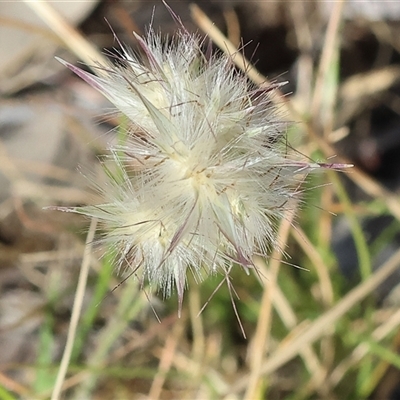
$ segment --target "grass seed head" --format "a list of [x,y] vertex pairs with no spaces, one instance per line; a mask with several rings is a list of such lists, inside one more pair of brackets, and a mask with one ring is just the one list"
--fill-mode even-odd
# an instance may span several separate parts
[[202,51],[202,42],[198,37],[182,30],[166,44],[152,31],[138,40],[145,57],[140,57],[122,47],[119,65],[99,66],[99,76],[93,75],[63,61],[69,68],[109,99],[131,121],[124,143],[111,149],[112,159],[116,168],[108,170],[107,183],[102,186],[103,204],[78,207],[71,210],[99,219],[104,233],[102,240],[112,246],[118,254],[118,266],[141,270],[144,278],[168,295],[176,288],[181,305],[188,268],[197,276],[229,271],[234,263],[251,268],[253,254],[268,255],[274,243],[276,223],[292,205],[291,200],[297,195],[299,179],[296,173],[319,166],[287,159],[285,139],[286,127],[277,110],[270,102],[270,90],[263,90],[251,85],[246,77],[235,69],[229,56],[220,54],[211,56]]

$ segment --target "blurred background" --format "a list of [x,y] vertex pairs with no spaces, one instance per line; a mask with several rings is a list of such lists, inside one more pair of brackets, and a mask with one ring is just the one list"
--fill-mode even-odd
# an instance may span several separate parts
[[[83,310],[61,399],[400,399],[400,270],[400,195],[400,2],[390,1],[198,1],[172,0],[168,3],[189,31],[208,35],[217,51],[220,32],[271,82],[285,82],[278,105],[289,122],[288,141],[295,149],[316,162],[350,162],[356,166],[347,172],[322,171],[307,178],[298,215],[292,226],[282,223],[278,236],[286,254],[273,254],[269,260],[255,260],[261,273],[246,275],[239,266],[232,273],[235,308],[222,276],[214,276],[199,284],[190,275],[181,318],[177,315],[177,299],[142,290],[134,278],[125,281],[113,271],[112,257],[95,244],[90,259],[89,278],[83,301]],[[116,127],[122,122],[108,101],[54,59],[56,55],[83,68],[118,48],[113,31],[124,45],[137,49],[132,30],[143,35],[152,20],[153,29],[171,37],[179,27],[161,1],[96,0],[90,1],[0,2],[0,399],[48,399],[53,389],[65,344],[89,223],[85,218],[42,208],[49,206],[71,206],[89,203],[93,198],[86,175],[94,173],[109,144],[116,140]]]

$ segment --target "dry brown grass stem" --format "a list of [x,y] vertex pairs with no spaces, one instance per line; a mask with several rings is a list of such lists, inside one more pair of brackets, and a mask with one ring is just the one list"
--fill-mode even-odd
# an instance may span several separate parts
[[57,376],[55,385],[52,393],[51,400],[59,400],[63,388],[63,384],[66,376],[69,364],[79,320],[82,308],[84,295],[85,294],[87,281],[90,265],[92,246],[97,224],[97,220],[93,218],[91,222],[87,237],[84,255],[83,256],[78,283],[75,296],[66,343],[59,370]]
[[[107,61],[95,46],[94,46],[87,40],[72,26],[50,5],[44,0],[23,0],[27,6],[31,8],[48,26],[61,40],[70,51],[89,66],[98,63],[104,65]],[[96,69],[95,73],[101,73],[101,70]]]
[[182,335],[184,332],[185,324],[181,318],[174,326],[171,333],[167,337],[165,344],[159,355],[160,361],[157,374],[154,377],[148,397],[150,399],[156,400],[160,398],[162,392],[162,388],[166,380],[167,374],[171,367],[179,344],[182,339]]
[[271,256],[268,271],[269,271],[268,278],[260,273],[260,276],[264,289],[260,305],[260,313],[258,317],[257,326],[252,340],[249,347],[249,359],[250,375],[244,399],[249,400],[259,397],[259,392],[261,383],[261,366],[266,353],[268,352],[268,344],[270,343],[273,302],[274,295],[277,287],[277,280],[280,268],[282,257],[282,250],[286,245],[292,223],[295,213],[291,212],[286,214],[280,225],[277,238],[277,244]]
[[240,46],[241,40],[241,35],[240,22],[237,14],[233,8],[229,7],[229,8],[225,9],[223,13],[227,28],[227,35],[231,43],[236,47]]
[[192,17],[194,21],[212,40],[220,49],[229,55],[234,63],[243,71],[245,71],[249,78],[255,83],[261,86],[262,85],[268,84],[268,80],[250,63],[231,41],[229,41],[196,4],[191,4],[190,7]]
[[[306,346],[300,351],[300,355],[303,359],[306,366],[312,377],[310,390],[316,387],[322,396],[327,391],[328,387],[320,384],[324,378],[325,380],[326,372],[311,346]],[[277,284],[275,285],[272,299],[273,305],[282,321],[288,330],[293,334],[295,334],[297,328],[299,328],[298,319],[290,304],[290,302],[285,296]],[[266,289],[269,288],[274,279],[270,268],[267,268],[265,260],[257,256],[254,261],[260,276],[263,276],[263,284],[267,286]],[[324,287],[327,283],[323,281],[326,279],[324,270],[318,274],[322,276],[320,284]],[[306,251],[311,253],[312,261],[317,261],[314,254],[315,250],[311,245],[312,250],[308,249]],[[263,343],[255,343],[253,347],[254,350],[262,353],[259,347]],[[300,230],[296,236],[301,242],[303,239],[302,232]],[[264,311],[263,303],[260,307],[263,316]],[[297,228],[291,229],[291,233],[297,232]],[[323,269],[327,267],[323,265],[322,266],[318,266],[318,268]],[[307,241],[304,245],[307,248]]]
[[314,266],[318,276],[320,287],[320,293],[323,304],[327,307],[333,305],[334,295],[332,283],[329,273],[329,269],[319,253],[310,241],[303,230],[297,225],[296,228],[291,230],[291,234],[301,248],[310,260]]
[[[326,90],[325,82],[329,81],[328,77],[330,66],[334,60],[335,54],[338,48],[338,44],[339,30],[343,8],[346,0],[339,0],[334,3],[333,9],[328,24],[324,43],[322,47],[322,53],[319,66],[317,73],[311,106],[311,115],[314,120],[318,116],[320,116],[320,112],[323,108],[324,91]],[[329,122],[324,122],[324,132],[325,136],[330,133],[331,129],[326,129],[332,120],[333,112],[333,106],[329,112]],[[319,123],[322,121],[315,121]]]
[[[192,18],[202,31],[223,51],[230,56],[232,60],[249,78],[254,83],[262,87],[267,87],[271,84],[266,77],[261,74],[229,40],[214,24],[200,8],[195,4],[191,4],[190,9]],[[286,101],[285,97],[279,89],[271,91],[271,101],[278,105],[284,117],[292,121],[299,121],[301,120],[300,116],[288,101]]]

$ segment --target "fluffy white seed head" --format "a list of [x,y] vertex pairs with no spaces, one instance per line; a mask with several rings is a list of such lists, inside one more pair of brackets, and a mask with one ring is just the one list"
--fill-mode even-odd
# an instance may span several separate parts
[[120,62],[123,66],[101,66],[99,76],[92,75],[64,62],[68,67],[107,97],[131,121],[124,144],[111,150],[115,171],[108,174],[108,182],[102,186],[103,204],[75,208],[71,210],[99,219],[104,233],[103,240],[115,248],[119,255],[119,266],[128,266],[134,270],[140,268],[145,279],[161,288],[167,296],[175,287],[182,302],[188,267],[198,276],[228,270],[234,264],[251,267],[253,254],[268,255],[270,247],[274,245],[275,223],[291,205],[291,199],[296,195],[298,182],[297,172],[318,166],[287,159],[285,140],[285,127],[275,107],[271,104],[268,91],[251,86],[245,76],[236,70],[228,56],[220,54],[211,56],[201,50],[202,43],[199,39],[183,30],[167,44],[151,30],[144,39],[138,38],[145,56],[141,58],[123,48]]

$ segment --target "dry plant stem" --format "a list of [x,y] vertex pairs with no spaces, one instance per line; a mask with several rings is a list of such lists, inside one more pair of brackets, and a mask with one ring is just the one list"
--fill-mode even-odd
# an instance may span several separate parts
[[243,71],[244,71],[253,82],[260,85],[267,83],[267,81],[257,70],[238,50],[221,32],[203,12],[196,4],[191,4],[190,7],[192,17],[195,22],[213,41],[219,48],[231,56],[233,62]]
[[154,378],[148,397],[150,399],[155,400],[159,399],[162,391],[162,388],[165,382],[167,374],[171,367],[179,343],[182,337],[184,330],[185,325],[184,323],[184,319],[181,318],[175,325],[172,332],[168,336],[166,340],[165,345],[161,353],[160,358],[160,362],[158,372]]
[[339,0],[334,3],[334,8],[329,21],[326,34],[325,41],[323,45],[323,50],[317,75],[311,107],[311,114],[313,118],[319,115],[319,111],[321,108],[323,101],[325,85],[330,66],[335,55],[335,51],[337,50],[339,29],[343,7],[346,0]]
[[15,18],[3,17],[0,16],[0,25],[3,26],[10,26],[10,27],[29,32],[31,34],[35,34],[43,36],[48,38],[55,42],[59,42],[59,37],[45,28],[40,27],[35,24],[31,24],[20,20]]
[[[279,286],[276,285],[273,300],[274,306],[280,318],[283,322],[285,326],[291,329],[296,326],[298,322],[295,314],[293,311],[289,302],[281,290]],[[264,276],[266,281],[269,283],[270,279],[269,275],[270,271],[267,267],[265,259],[260,257],[255,257],[254,262],[260,276]]]
[[[329,380],[330,385],[334,387],[342,380],[344,376],[351,367],[356,364],[368,353],[369,349],[368,343],[361,343],[354,349],[350,356],[342,361],[333,371],[330,375]],[[385,323],[379,326],[372,332],[371,337],[372,340],[379,341],[383,339],[395,329],[400,325],[400,310],[397,310]]]
[[[222,33],[196,4],[191,4],[190,9],[192,18],[197,25],[203,30],[221,50],[230,56],[232,60],[253,82],[261,87],[268,87],[270,84],[267,78],[263,76],[225,36]],[[292,106],[290,102],[286,101],[285,97],[281,91],[278,88],[270,92],[271,101],[279,107],[282,111],[282,117],[292,121],[300,121],[301,117],[297,111]]]
[[96,229],[97,221],[94,217],[91,222],[87,237],[84,255],[83,256],[77,288],[70,322],[66,344],[60,366],[51,398],[51,400],[58,400],[60,396],[67,371],[72,351],[77,328],[81,312],[87,281],[88,273],[89,274],[91,253],[94,236]]
[[291,230],[291,234],[296,241],[313,264],[316,270],[320,284],[320,290],[322,299],[325,306],[332,306],[334,298],[334,294],[332,284],[329,273],[329,269],[322,258],[318,251],[313,245],[308,238],[305,233],[300,227],[296,226],[296,228]]
[[[325,396],[328,390],[328,386],[320,384],[326,375],[326,371],[321,364],[317,356],[311,346],[306,346],[300,353],[309,372],[312,376],[309,390],[313,390],[313,388],[318,388],[319,393]],[[298,325],[298,321],[295,313],[291,307],[289,302],[277,284],[274,288],[274,295],[272,299],[275,310],[276,309],[277,313],[287,329],[293,333],[293,331]],[[270,270],[267,268],[265,260],[257,256],[254,261],[260,276],[264,276],[268,284],[271,280],[270,275]],[[297,228],[296,228],[291,230],[292,234]]]
[[[31,8],[49,27],[61,40],[71,52],[75,54],[81,60],[90,66],[95,63],[99,63],[105,65],[106,61],[99,51],[89,42],[74,28],[52,7],[44,0],[23,0],[27,6]],[[96,74],[101,73],[101,70],[96,69]]]
[[[277,284],[274,289],[274,295],[272,299],[275,310],[276,309],[277,313],[288,330],[293,334],[299,327],[297,318],[295,313],[291,307],[289,302]],[[319,384],[324,377],[326,372],[323,368],[311,346],[306,346],[300,353],[308,370],[312,376],[312,382],[315,387],[326,391],[327,387],[321,387]],[[260,275],[265,277],[268,283],[271,280],[270,275],[270,270],[267,268],[265,260],[257,256],[254,261],[259,271]],[[293,232],[292,228],[291,232]]]
[[238,16],[234,9],[232,7],[228,7],[228,8],[224,10],[223,14],[227,28],[227,32],[229,40],[237,47],[240,45],[241,37],[240,28],[240,24]]
[[[298,355],[301,350],[308,344],[313,343],[325,335],[327,331],[331,330],[336,322],[353,307],[370,294],[399,268],[400,262],[400,249],[387,261],[379,269],[365,281],[357,286],[350,292],[338,303],[316,320],[303,331],[292,339],[285,341],[284,346],[280,347],[263,365],[260,372],[264,375],[271,373]],[[231,387],[230,393],[236,393],[243,390],[247,387],[249,378],[247,377],[241,379]]]
[[287,213],[281,223],[277,238],[277,244],[271,256],[269,264],[269,275],[267,280],[265,276],[261,275],[262,282],[264,286],[264,291],[260,306],[260,312],[255,334],[250,347],[251,351],[249,355],[250,373],[250,379],[244,399],[250,400],[258,397],[258,393],[260,386],[261,367],[263,359],[266,353],[269,340],[272,316],[272,305],[277,283],[277,278],[279,271],[282,255],[282,251],[279,249],[284,249],[286,244],[293,218],[294,212]]

